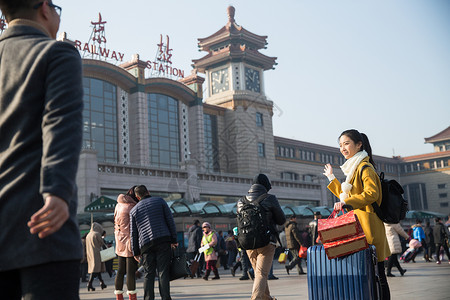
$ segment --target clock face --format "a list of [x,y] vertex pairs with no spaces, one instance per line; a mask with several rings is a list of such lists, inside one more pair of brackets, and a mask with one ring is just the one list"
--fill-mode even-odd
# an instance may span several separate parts
[[216,94],[225,91],[229,89],[229,81],[228,70],[229,69],[225,68],[212,72],[211,75],[211,80],[212,94]]
[[245,85],[247,90],[259,93],[260,91],[260,72],[257,70],[251,68],[245,67]]

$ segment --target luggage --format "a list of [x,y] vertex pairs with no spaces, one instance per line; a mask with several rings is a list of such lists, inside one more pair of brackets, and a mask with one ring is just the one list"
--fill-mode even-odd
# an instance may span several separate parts
[[308,255],[307,274],[309,299],[314,300],[320,300],[324,299],[333,300],[338,300],[359,299],[363,300],[372,299],[381,299],[381,287],[376,266],[377,262],[375,247],[371,245],[369,248],[346,256],[333,259],[328,258],[322,245],[316,245],[308,248]]
[[406,263],[408,263],[413,258],[415,253],[418,252],[418,249],[413,248],[409,248],[401,255],[400,260]]
[[190,274],[191,278],[194,278],[196,273],[199,266],[199,263],[202,253],[197,253],[193,260],[191,261],[191,265],[189,266]]
[[279,255],[278,261],[280,264],[284,264],[285,263],[287,259],[288,253],[289,250],[285,249],[285,251]]

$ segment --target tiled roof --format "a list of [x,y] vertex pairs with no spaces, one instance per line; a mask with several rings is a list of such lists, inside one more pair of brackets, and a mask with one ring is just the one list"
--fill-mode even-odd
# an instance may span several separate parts
[[424,154],[411,156],[403,157],[401,157],[401,160],[404,162],[417,161],[431,159],[445,157],[450,157],[450,150],[446,151],[436,152]]
[[450,125],[448,128],[431,137],[425,138],[425,143],[432,143],[442,141],[450,140]]

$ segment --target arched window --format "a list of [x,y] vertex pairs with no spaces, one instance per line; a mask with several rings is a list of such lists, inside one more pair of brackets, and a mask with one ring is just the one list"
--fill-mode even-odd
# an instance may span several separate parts
[[147,98],[148,103],[149,137],[150,161],[151,164],[161,167],[170,168],[178,168],[180,160],[180,147],[179,124],[179,117],[178,100],[166,95],[150,93]]
[[118,162],[118,150],[117,103],[116,86],[110,83],[98,79],[85,77],[83,80],[84,94],[84,98],[83,123],[84,127],[83,132],[83,147],[97,150],[98,161]]

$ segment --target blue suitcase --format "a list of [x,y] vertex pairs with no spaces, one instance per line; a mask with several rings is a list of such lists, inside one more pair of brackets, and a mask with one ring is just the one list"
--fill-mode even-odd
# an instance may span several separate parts
[[307,274],[309,299],[320,300],[336,300],[340,299],[345,300],[362,299],[360,300],[375,299],[381,299],[381,287],[379,283],[378,274],[376,266],[377,262],[375,247],[371,246],[367,249],[354,253],[350,255],[329,260],[322,245],[309,246],[307,258]]

